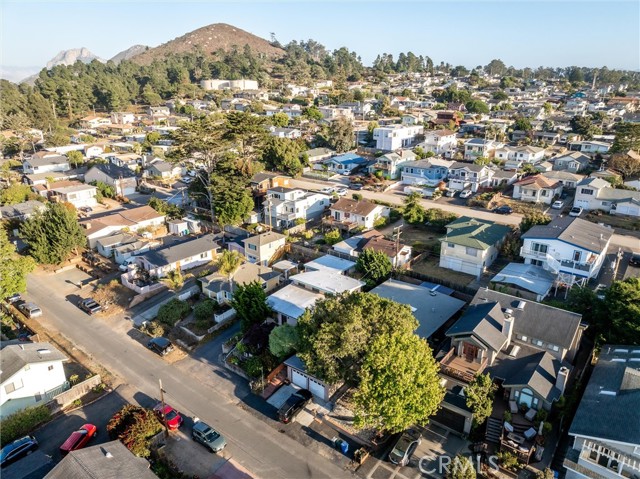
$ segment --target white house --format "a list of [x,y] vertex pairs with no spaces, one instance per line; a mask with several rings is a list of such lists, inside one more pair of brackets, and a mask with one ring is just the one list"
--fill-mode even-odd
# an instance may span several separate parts
[[607,153],[612,145],[611,143],[600,141],[581,141],[577,142],[573,142],[569,143],[569,149],[573,151],[578,151],[582,153],[588,154]]
[[433,130],[424,132],[425,137],[425,141],[418,146],[422,147],[427,152],[431,152],[437,155],[444,155],[447,157],[451,157],[455,152],[457,148],[457,142],[456,133],[450,130]]
[[601,210],[612,214],[616,214],[640,217],[640,191],[636,191],[613,188],[609,182],[600,178],[586,178],[577,184],[574,205],[584,208],[586,210]]
[[386,179],[398,179],[403,166],[409,162],[416,160],[416,155],[410,150],[403,150],[405,149],[395,152],[391,152],[377,158],[375,163],[369,166],[369,172],[374,174],[377,172],[381,172]]
[[331,197],[325,194],[303,190],[298,188],[275,187],[267,190],[267,198],[264,204],[264,211],[265,223],[270,225],[271,227],[281,229],[293,226],[298,219],[309,221],[320,217],[331,203]]
[[400,148],[406,148],[412,146],[412,144],[416,142],[416,137],[423,134],[424,130],[424,126],[420,125],[413,125],[409,126],[401,125],[391,125],[391,126],[375,128],[373,132],[373,138],[376,142],[376,148],[383,151],[394,151]]
[[23,343],[17,344],[3,345],[0,356],[0,410],[3,417],[25,408],[49,401],[55,396],[68,389],[69,385],[66,378],[63,363],[69,359],[48,342]]
[[479,157],[483,157],[490,158],[494,157],[495,151],[505,145],[494,140],[488,140],[480,138],[472,138],[464,143],[464,159],[468,161],[473,160]]
[[566,170],[573,173],[577,173],[582,170],[587,168],[590,162],[591,161],[589,157],[579,152],[575,152],[560,156],[553,159],[553,170]]
[[64,202],[72,204],[75,208],[88,207],[93,207],[97,205],[96,195],[98,190],[95,186],[83,184],[74,185],[61,187],[54,187],[49,190],[50,191],[49,200],[56,196],[60,202]]
[[578,183],[586,177],[584,175],[572,173],[564,170],[558,171],[549,171],[543,172],[539,175],[552,182],[559,182],[563,185],[563,189],[566,188],[571,189],[575,189]]
[[[524,163],[529,163],[534,164],[543,160],[545,155],[545,149],[543,148],[528,146],[515,147],[506,145],[500,148],[495,151],[495,158],[502,161],[515,163],[515,168],[519,168]],[[505,169],[510,166],[505,165]]]
[[540,266],[555,274],[561,274],[567,284],[572,284],[576,281],[597,277],[604,262],[609,244],[613,233],[612,229],[578,218],[567,216],[556,218],[546,225],[536,225],[522,235],[523,245],[520,251],[520,256],[524,258],[525,263]]
[[449,181],[448,186],[450,189],[457,190],[469,189],[474,192],[477,192],[479,188],[485,188],[490,186],[494,171],[486,165],[478,165],[459,162],[455,162],[449,169],[448,177]]
[[301,137],[301,132],[298,128],[278,127],[273,127],[273,126],[269,128],[270,134],[272,136],[280,138],[296,139]]
[[124,125],[127,124],[131,124],[135,122],[135,114],[130,112],[111,112],[110,117],[111,123]]
[[513,193],[513,198],[523,201],[537,203],[542,203],[550,205],[555,199],[561,195],[563,186],[561,182],[548,179],[541,175],[537,175],[527,177],[515,183]]
[[98,239],[108,236],[125,228],[129,231],[136,232],[146,229],[155,229],[165,224],[165,215],[159,213],[147,205],[129,209],[122,209],[101,217],[80,222],[88,242],[89,248],[94,248]]
[[324,120],[331,121],[341,117],[350,120],[354,120],[354,115],[353,111],[349,108],[329,107],[318,107],[319,110],[323,116]]
[[37,156],[35,155],[30,158],[24,160],[23,165],[23,170],[24,174],[32,174],[56,172],[65,172],[71,170],[67,157],[59,154],[46,152],[49,153],[42,156]]
[[249,263],[256,263],[260,265],[268,265],[271,261],[276,253],[282,249],[286,243],[286,236],[273,231],[269,231],[253,236],[249,237],[243,240],[245,257]]
[[401,178],[402,183],[408,185],[424,185],[430,187],[434,187],[447,179],[450,167],[456,162],[434,158],[429,158],[406,163],[402,165]]
[[331,213],[326,222],[331,225],[340,227],[372,229],[379,218],[383,217],[385,212],[386,207],[364,200],[358,201],[346,198],[341,198],[331,206],[330,211]]

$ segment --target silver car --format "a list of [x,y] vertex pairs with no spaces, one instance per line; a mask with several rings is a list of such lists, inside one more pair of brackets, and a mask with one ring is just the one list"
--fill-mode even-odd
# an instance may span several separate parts
[[26,302],[19,305],[18,307],[23,314],[29,318],[34,318],[42,316],[42,311],[35,303],[31,302]]

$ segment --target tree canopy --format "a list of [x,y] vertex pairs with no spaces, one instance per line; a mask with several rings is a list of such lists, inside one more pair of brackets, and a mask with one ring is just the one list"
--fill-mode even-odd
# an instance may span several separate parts
[[295,177],[302,173],[303,165],[300,156],[304,149],[303,145],[300,142],[286,138],[271,137],[267,143],[262,158],[267,167],[271,170],[276,171],[280,171],[287,175]]
[[521,233],[525,233],[535,225],[545,225],[551,222],[551,217],[539,211],[531,211],[526,213],[521,221],[520,225],[520,229]]
[[284,358],[291,354],[298,349],[300,340],[297,327],[285,323],[285,324],[277,327],[272,330],[269,337],[269,350],[276,358]]
[[611,148],[611,153],[625,153],[630,150],[634,150],[636,153],[640,152],[640,124],[636,123],[624,122],[616,125],[616,133],[614,142]]
[[0,298],[6,298],[14,294],[26,291],[26,277],[35,267],[35,262],[31,257],[19,256],[16,252],[16,248],[9,240],[6,232],[4,228],[0,228]]
[[388,256],[383,252],[374,250],[366,247],[359,255],[356,262],[356,269],[363,274],[362,280],[372,287],[387,279],[391,273],[393,266]]
[[354,142],[354,133],[351,121],[343,117],[339,117],[331,122],[327,134],[326,141],[330,147],[340,154],[348,151],[353,148]]
[[425,218],[425,210],[421,203],[421,195],[416,192],[412,192],[404,200],[403,216],[406,221],[413,224],[418,223],[424,222]]
[[489,374],[478,374],[474,379],[465,389],[466,405],[472,410],[473,414],[474,425],[478,426],[484,423],[487,418],[491,415],[493,406],[493,396],[497,388]]
[[231,305],[236,311],[241,323],[241,328],[243,332],[247,332],[254,324],[259,324],[266,320],[271,310],[266,301],[266,293],[259,282],[255,281],[245,284],[238,284],[233,294]]

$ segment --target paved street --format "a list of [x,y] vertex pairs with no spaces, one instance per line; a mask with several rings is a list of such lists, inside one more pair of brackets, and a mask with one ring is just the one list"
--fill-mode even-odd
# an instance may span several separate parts
[[[74,285],[65,281],[64,276],[51,276],[40,272],[29,276],[27,296],[42,307],[44,315],[40,320],[44,326],[57,330],[74,344],[138,391],[133,395],[136,401],[144,406],[152,405],[158,397],[158,379],[162,380],[168,402],[187,416],[198,417],[217,428],[227,437],[229,444],[227,451],[237,462],[260,477],[271,478],[347,477],[351,475],[340,467],[264,423],[260,417],[244,410],[241,398],[248,393],[246,384],[213,363],[210,351],[201,357],[187,358],[174,365],[169,365],[130,337],[131,325],[128,321],[90,317],[79,311],[72,301],[79,293]],[[195,367],[193,362],[207,362],[210,373],[192,379],[189,373]],[[101,429],[105,424],[97,424]]]

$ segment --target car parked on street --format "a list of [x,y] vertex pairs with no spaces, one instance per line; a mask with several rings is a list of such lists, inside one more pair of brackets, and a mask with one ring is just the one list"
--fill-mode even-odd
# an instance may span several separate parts
[[389,460],[393,463],[404,467],[408,464],[412,455],[415,451],[417,447],[421,442],[421,434],[417,430],[409,429],[402,434],[389,454]]
[[165,356],[174,350],[174,348],[171,342],[168,338],[162,337],[156,337],[149,340],[147,344],[147,348],[155,352],[161,356]]
[[564,201],[558,200],[554,202],[553,203],[551,206],[552,209],[563,209],[565,205]]
[[4,467],[30,454],[38,448],[38,442],[35,437],[29,435],[16,440],[6,445],[0,452],[0,467]]
[[304,407],[309,403],[313,396],[309,390],[305,389],[299,389],[288,398],[278,411],[278,419],[285,424],[291,422]]
[[508,215],[512,213],[513,211],[511,207],[507,205],[503,205],[493,209],[492,212],[497,214]]
[[227,446],[226,440],[220,433],[207,424],[201,421],[194,422],[192,433],[192,439],[200,443],[210,450],[210,452],[215,453],[222,451]]
[[569,216],[575,217],[579,217],[582,213],[584,208],[575,206],[573,207],[572,207],[569,213]]
[[60,452],[63,456],[71,452],[85,447],[89,442],[97,433],[97,428],[94,424],[85,424],[79,429],[73,432],[59,448]]
[[86,206],[84,207],[80,207],[79,210],[80,211],[84,213],[89,213],[93,212],[93,209],[90,207]]
[[10,304],[14,304],[22,300],[21,294],[17,293],[5,298],[5,301]]
[[102,311],[102,307],[94,300],[90,298],[86,298],[78,300],[78,307],[85,312],[90,315],[96,314]]
[[17,306],[20,311],[26,316],[31,319],[36,318],[42,316],[42,311],[35,303],[31,302],[24,302]]
[[339,196],[345,196],[348,194],[348,190],[345,188],[339,188],[335,190],[335,193]]
[[360,183],[351,183],[349,186],[350,189],[358,191],[363,189],[363,185]]
[[640,253],[632,253],[631,258],[630,256],[629,263],[630,265],[640,267]]
[[331,194],[336,190],[332,187],[325,187],[320,190],[321,193],[327,194]]
[[172,430],[176,430],[183,424],[183,419],[181,415],[173,408],[169,405],[165,403],[164,410],[161,402],[153,409],[162,423],[163,420],[163,412],[168,429]]
[[462,192],[461,190],[459,197],[465,199],[471,197],[473,193],[472,192],[471,190],[463,190]]

